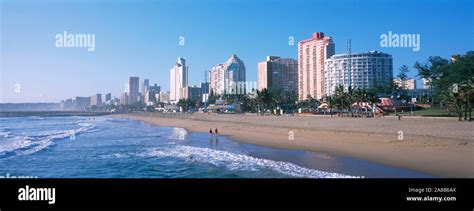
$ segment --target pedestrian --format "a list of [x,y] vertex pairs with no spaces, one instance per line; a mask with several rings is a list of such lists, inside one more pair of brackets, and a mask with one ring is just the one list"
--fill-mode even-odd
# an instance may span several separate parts
[[216,126],[215,133],[217,136],[218,134],[218,130]]

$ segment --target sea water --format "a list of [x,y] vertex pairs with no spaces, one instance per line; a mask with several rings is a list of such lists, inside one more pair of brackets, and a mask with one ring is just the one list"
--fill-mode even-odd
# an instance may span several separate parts
[[278,149],[241,143],[230,140],[223,136],[210,135],[206,133],[189,133],[181,128],[155,126],[138,121],[108,117],[84,117],[70,116],[68,117],[34,117],[0,118],[0,175],[37,177],[42,178],[297,178],[398,177],[430,177],[432,176],[409,170],[392,167],[352,158],[335,156],[307,151]]

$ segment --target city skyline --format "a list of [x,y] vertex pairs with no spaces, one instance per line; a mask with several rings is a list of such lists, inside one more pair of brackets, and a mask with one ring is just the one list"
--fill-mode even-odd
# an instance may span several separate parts
[[[43,102],[54,102],[78,96],[91,96],[97,93],[111,93],[115,97],[120,97],[128,78],[132,76],[149,79],[166,90],[169,86],[169,70],[178,56],[186,58],[189,69],[189,85],[198,85],[204,81],[203,73],[220,61],[225,61],[229,55],[236,54],[246,63],[247,81],[257,81],[257,65],[269,55],[298,59],[297,43],[311,36],[313,32],[323,32],[334,39],[336,55],[346,53],[346,41],[352,39],[352,52],[381,51],[392,55],[394,75],[401,65],[406,64],[412,69],[408,76],[414,78],[416,74],[412,67],[416,61],[423,62],[430,56],[440,56],[448,58],[453,54],[462,54],[472,49],[472,8],[472,2],[460,1],[465,7],[452,7],[449,1],[438,1],[433,3],[433,15],[417,16],[417,11],[423,8],[423,2],[388,2],[362,1],[358,9],[350,8],[355,2],[300,1],[270,10],[268,17],[260,17],[258,11],[270,4],[284,4],[278,1],[261,1],[257,2],[237,1],[220,2],[204,1],[200,4],[186,1],[180,3],[164,1],[144,2],[129,4],[125,2],[82,4],[78,2],[60,2],[48,5],[30,1],[26,5],[19,1],[2,1],[1,66],[0,103]],[[93,52],[83,49],[56,48],[54,34],[65,32],[77,33],[93,33],[97,43]],[[421,35],[421,51],[415,52],[410,48],[380,48],[380,35],[390,31],[397,33],[417,33]],[[324,18],[334,9],[347,13],[363,23],[347,22],[346,17]],[[180,16],[166,12],[183,4],[189,5]],[[249,15],[232,16],[226,13],[230,8]],[[427,20],[439,22],[442,28],[423,25]],[[202,24],[197,28],[189,23],[196,18]],[[289,45],[289,37],[294,37],[294,45]],[[310,11],[323,8],[318,15]],[[21,86],[19,93],[14,92],[17,84]],[[402,10],[404,15],[390,15]],[[180,46],[181,35],[184,39],[184,45]],[[280,17],[283,10],[289,15]],[[382,15],[384,20],[373,20]],[[226,30],[216,30],[216,25]],[[270,22],[271,18],[280,21]],[[298,7],[304,3],[306,8]],[[411,5],[408,9],[403,3]],[[315,21],[296,21],[310,19]],[[358,27],[365,30],[353,30]],[[438,36],[443,32],[447,36]]]

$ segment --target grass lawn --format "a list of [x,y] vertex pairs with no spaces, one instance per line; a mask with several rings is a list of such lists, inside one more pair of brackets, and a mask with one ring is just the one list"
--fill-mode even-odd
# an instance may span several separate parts
[[449,112],[444,109],[436,108],[427,108],[425,109],[424,109],[412,112],[416,115],[423,116],[440,117],[457,117],[456,114],[457,113],[451,112],[451,115],[449,115]]

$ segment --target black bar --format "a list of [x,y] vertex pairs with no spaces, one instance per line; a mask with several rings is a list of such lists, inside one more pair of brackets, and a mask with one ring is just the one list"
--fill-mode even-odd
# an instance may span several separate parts
[[[472,210],[474,206],[472,194],[473,186],[473,179],[0,179],[0,207],[2,211],[14,208],[114,208],[149,208],[153,207],[184,208],[212,207],[217,208],[227,207],[288,208],[378,208],[401,209],[461,209]],[[25,188],[27,184],[31,188],[55,188],[55,204],[50,204],[46,201],[18,201],[19,188]],[[427,196],[456,197],[456,201],[435,202],[431,201],[417,202],[408,202],[406,196]],[[455,192],[409,193],[408,188],[429,188],[435,189],[440,188],[456,188]]]

